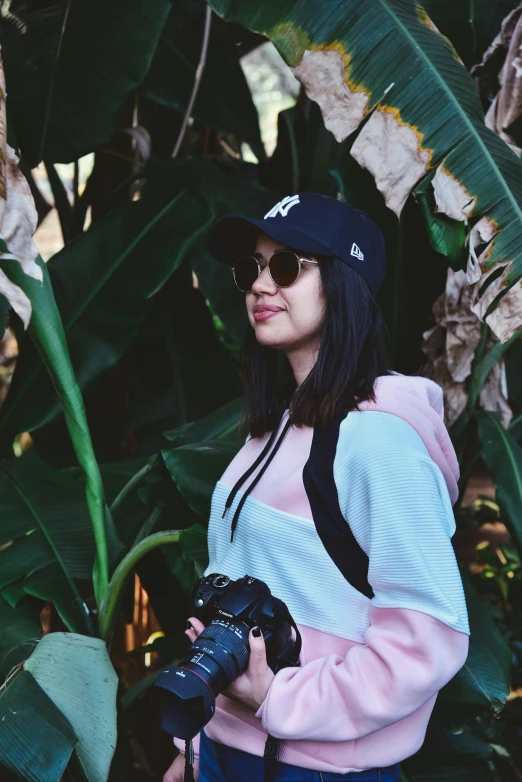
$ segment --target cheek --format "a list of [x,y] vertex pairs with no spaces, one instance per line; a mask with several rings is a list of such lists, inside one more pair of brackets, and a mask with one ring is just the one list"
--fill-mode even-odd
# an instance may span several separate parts
[[251,293],[247,293],[245,296],[245,303],[247,314],[250,324],[252,327],[255,325],[255,321],[253,317],[253,308],[255,305],[255,296]]
[[301,290],[292,291],[292,297],[288,296],[289,315],[292,325],[302,333],[315,334],[321,326],[324,318],[325,305],[323,296],[317,292],[317,286],[303,286]]

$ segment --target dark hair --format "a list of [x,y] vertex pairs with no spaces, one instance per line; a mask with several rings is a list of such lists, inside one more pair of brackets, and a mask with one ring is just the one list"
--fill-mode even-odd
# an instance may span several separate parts
[[356,408],[361,401],[374,400],[374,384],[377,377],[388,374],[386,354],[386,329],[381,311],[366,281],[353,269],[338,258],[321,259],[320,270],[326,304],[318,358],[311,372],[298,389],[287,359],[278,350],[261,345],[256,339],[254,330],[250,329],[243,351],[242,369],[246,387],[245,414],[241,423],[241,431],[244,436],[260,437],[274,428],[285,406],[290,408],[290,419],[295,426],[324,426],[338,416]]

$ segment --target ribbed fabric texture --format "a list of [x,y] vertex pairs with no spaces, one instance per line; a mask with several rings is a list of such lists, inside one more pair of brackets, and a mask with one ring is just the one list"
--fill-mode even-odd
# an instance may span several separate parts
[[456,499],[458,474],[456,457],[443,421],[442,390],[430,380],[393,375],[378,379],[376,401],[360,412],[350,412],[341,425],[333,468],[339,506],[357,541],[369,556],[369,580],[376,596],[371,600],[355,590],[339,572],[317,534],[302,476],[313,441],[313,429],[291,427],[279,451],[244,504],[234,542],[230,543],[230,517],[243,495],[238,494],[225,520],[221,516],[231,487],[260,454],[268,437],[249,440],[231,463],[214,491],[209,529],[209,565],[205,573],[222,572],[235,579],[247,574],[265,580],[274,595],[284,600],[298,625],[304,641],[299,666],[278,671],[257,714],[237,702],[219,694],[214,717],[204,729],[208,736],[217,742],[263,756],[267,732],[282,740],[280,760],[317,771],[340,773],[394,764],[415,753],[421,746],[437,693],[465,663],[469,630],[463,590],[451,542],[455,526],[450,497]]
[[[344,638],[361,642],[369,623],[370,600],[358,592],[345,580],[328,555],[318,535],[313,521],[272,508],[248,496],[241,514],[241,521],[235,533],[234,542],[230,543],[230,524],[228,518],[242,498],[242,493],[238,493],[226,519],[221,519],[222,509],[231,488],[219,482],[213,495],[208,537],[209,553],[209,565],[204,574],[219,572],[236,579],[248,574],[266,582],[274,595],[285,602],[296,622]],[[269,480],[270,469],[262,480]]]
[[407,608],[424,612],[438,619],[454,629],[469,634],[466,605],[460,575],[451,543],[455,522],[446,484],[439,468],[430,457],[421,437],[402,419],[385,412],[351,412],[341,425],[334,467],[334,476],[338,491],[340,507],[357,540],[370,559],[368,579],[375,592],[372,605],[385,608]]

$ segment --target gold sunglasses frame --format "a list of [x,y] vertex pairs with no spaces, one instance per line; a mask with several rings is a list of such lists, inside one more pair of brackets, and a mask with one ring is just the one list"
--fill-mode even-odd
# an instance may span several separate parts
[[[299,257],[297,254],[290,250],[285,250],[281,249],[274,252],[266,262],[266,266],[271,280],[278,288],[289,288],[296,282],[300,274],[303,263],[307,263],[319,265],[319,261]],[[279,285],[273,278],[270,269],[270,262],[276,255],[283,252],[293,255],[297,260],[299,267],[297,275],[294,281],[288,285]],[[246,256],[242,256],[238,258],[232,269],[233,276],[236,286],[241,292],[246,293],[251,292],[251,287],[248,291],[244,291],[237,283],[235,275],[235,268],[237,263],[244,258],[249,258],[255,261],[258,267],[258,274],[256,279],[261,275],[261,261],[252,255],[250,256]]]

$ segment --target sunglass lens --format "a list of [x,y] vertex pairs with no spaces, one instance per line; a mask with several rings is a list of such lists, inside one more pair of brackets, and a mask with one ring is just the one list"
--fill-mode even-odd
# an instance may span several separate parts
[[287,287],[293,284],[297,279],[299,272],[299,264],[297,256],[293,252],[281,251],[274,254],[270,260],[270,273],[275,284],[281,287]]
[[258,265],[256,261],[253,257],[247,256],[238,259],[235,264],[233,271],[236,284],[241,291],[246,292],[250,291],[258,275]]

